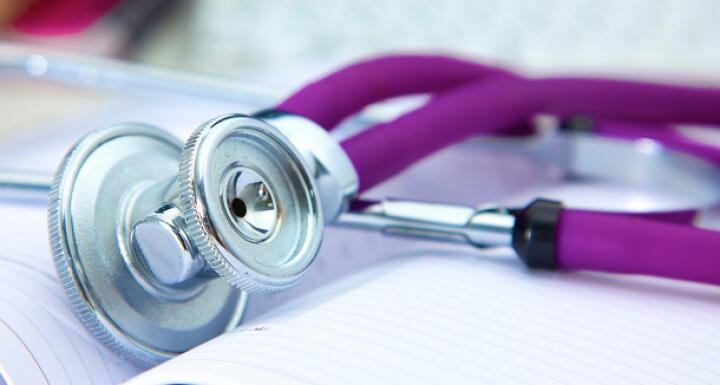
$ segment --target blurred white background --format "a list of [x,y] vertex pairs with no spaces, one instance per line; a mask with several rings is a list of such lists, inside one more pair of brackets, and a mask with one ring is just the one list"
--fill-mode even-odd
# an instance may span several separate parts
[[[108,14],[85,30],[65,35],[32,36],[8,27],[0,31],[0,41],[34,44],[39,53],[51,48],[113,57],[226,77],[237,84],[258,84],[279,97],[339,65],[366,56],[394,52],[440,52],[463,56],[488,63],[504,65],[531,74],[584,74],[685,81],[709,85],[720,85],[720,2],[713,0],[507,0],[335,0],[331,1],[305,0],[123,0]],[[8,134],[26,133],[29,138],[38,129],[46,130],[48,122],[75,115],[80,116],[118,103],[116,99],[98,96],[96,92],[29,82],[6,76],[0,89],[0,114],[6,117],[0,131],[4,143],[11,143]],[[0,14],[10,4],[16,0],[0,0]]]
[[180,8],[137,52],[136,57],[143,61],[219,74],[236,75],[241,72],[274,82],[298,82],[327,68],[358,57],[390,51],[444,51],[540,72],[561,71],[603,72],[717,78],[720,73],[720,2],[712,0],[542,0],[374,0],[358,1],[276,0],[270,1],[198,0],[182,3]]

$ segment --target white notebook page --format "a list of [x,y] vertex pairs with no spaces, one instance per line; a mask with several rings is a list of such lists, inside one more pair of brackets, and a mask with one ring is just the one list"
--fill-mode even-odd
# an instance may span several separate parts
[[117,358],[90,335],[76,318],[56,278],[47,244],[44,207],[34,207],[3,202],[0,207],[5,220],[0,221],[0,233],[3,248],[0,252],[0,376],[8,385],[37,384],[115,384],[135,374],[138,370]]
[[615,384],[712,384],[720,382],[720,330],[717,316],[720,310],[720,289],[713,287],[649,278],[632,278],[593,274],[529,273],[514,261],[504,258],[486,258],[444,250],[417,254],[384,264],[335,285],[321,290],[306,300],[277,310],[275,317],[266,317],[205,344],[129,381],[129,385],[182,383],[209,384],[309,383],[314,384],[360,383]]

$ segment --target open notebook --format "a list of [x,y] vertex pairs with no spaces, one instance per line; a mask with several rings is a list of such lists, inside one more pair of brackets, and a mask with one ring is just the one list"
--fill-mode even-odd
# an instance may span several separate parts
[[[251,296],[244,321],[237,329],[143,373],[117,358],[88,334],[73,314],[56,279],[47,245],[44,208],[0,201],[0,384],[211,384],[462,383],[515,384],[720,384],[720,288],[648,278],[579,273],[575,274],[529,272],[506,251],[479,251],[453,246],[440,247],[416,241],[385,238],[380,235],[342,229],[329,229],[317,262],[306,279],[292,290],[270,296]],[[552,172],[545,174],[533,164],[474,151],[471,146],[459,146],[436,157],[369,195],[404,197],[475,204],[504,198],[522,186],[553,179]],[[0,145],[0,166],[52,170],[69,144],[87,129],[123,120],[148,121],[174,130],[182,137],[214,113],[249,109],[225,105],[212,107],[194,102],[181,106],[136,100],[122,103],[115,100],[109,108],[86,112],[69,121],[48,123],[44,135],[33,135],[25,145]],[[442,174],[444,183],[426,183]]]
[[[42,238],[34,231],[32,237],[17,236],[5,244],[15,257],[0,259],[0,371],[7,384],[112,384],[127,380],[129,385],[190,383],[197,384],[473,383],[566,384],[712,384],[720,382],[720,289],[659,279],[592,274],[529,273],[506,252],[472,252],[452,247],[434,248],[346,230],[331,230],[328,236],[334,255],[322,253],[318,273],[310,275],[309,294],[297,296],[285,294],[251,301],[247,321],[232,332],[211,341],[142,374],[97,344],[74,318],[46,259],[21,251]],[[42,229],[42,209],[2,207],[12,217],[24,216],[23,225]],[[327,267],[344,277],[323,285]],[[367,254],[381,246],[390,253],[380,257]],[[340,239],[357,247],[340,247]],[[18,232],[6,223],[1,230]],[[353,268],[361,271],[347,275]]]
[[314,300],[288,306],[285,310],[292,315],[280,314],[251,323],[133,379],[128,384],[193,383],[225,384],[316,383],[443,383],[662,384],[717,383],[720,379],[720,331],[718,327],[718,291],[696,286],[673,285],[651,280],[625,280],[604,276],[582,275],[528,274],[506,258],[477,260],[479,256],[438,250],[417,252],[372,269],[334,288],[316,293]]

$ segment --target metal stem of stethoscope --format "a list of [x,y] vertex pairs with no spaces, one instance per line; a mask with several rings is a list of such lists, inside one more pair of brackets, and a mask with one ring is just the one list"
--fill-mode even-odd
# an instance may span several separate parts
[[[351,207],[349,211],[339,216],[332,226],[355,228],[379,231],[387,235],[406,236],[437,241],[464,243],[477,247],[510,246],[515,218],[511,210],[495,205],[482,206],[478,208],[453,204],[389,199],[381,201],[372,201],[358,200]],[[37,203],[45,202],[52,183],[50,176],[34,172],[15,170],[0,170],[0,193],[2,197],[16,198]]]
[[245,82],[229,82],[225,79],[201,75],[196,73],[179,71],[147,65],[79,54],[74,54],[63,52],[51,52],[47,55],[48,48],[13,44],[0,43],[0,71],[29,77],[58,81],[71,84],[109,89],[117,89],[154,92],[197,97],[228,101],[263,105],[275,102],[283,94],[274,91],[267,86]]
[[30,171],[12,170],[0,170],[0,191],[3,198],[10,199],[19,199],[31,201],[42,202],[47,200],[47,195],[51,186],[51,177],[45,174]]

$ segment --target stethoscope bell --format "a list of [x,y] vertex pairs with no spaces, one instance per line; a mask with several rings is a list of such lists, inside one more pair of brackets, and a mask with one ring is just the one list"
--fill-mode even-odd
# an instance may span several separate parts
[[[232,114],[214,119],[197,129],[182,149],[179,141],[160,129],[138,124],[119,125],[92,132],[75,145],[62,162],[55,177],[50,197],[49,222],[53,254],[60,279],[80,319],[97,338],[124,357],[144,367],[168,359],[236,326],[243,312],[247,292],[270,292],[292,287],[307,272],[319,248],[325,221],[336,218],[357,190],[357,175],[337,143],[316,125],[269,111],[264,117],[286,128],[287,134],[260,118]],[[316,140],[304,143],[289,139],[298,129]]]
[[235,286],[251,292],[265,292],[285,289],[301,279],[314,259],[320,244],[324,223],[321,208],[321,197],[307,163],[298,149],[278,129],[259,119],[237,115],[218,118],[209,122],[196,131],[187,142],[183,154],[178,182],[179,190],[179,202],[186,225],[186,235],[199,254],[219,275]]

